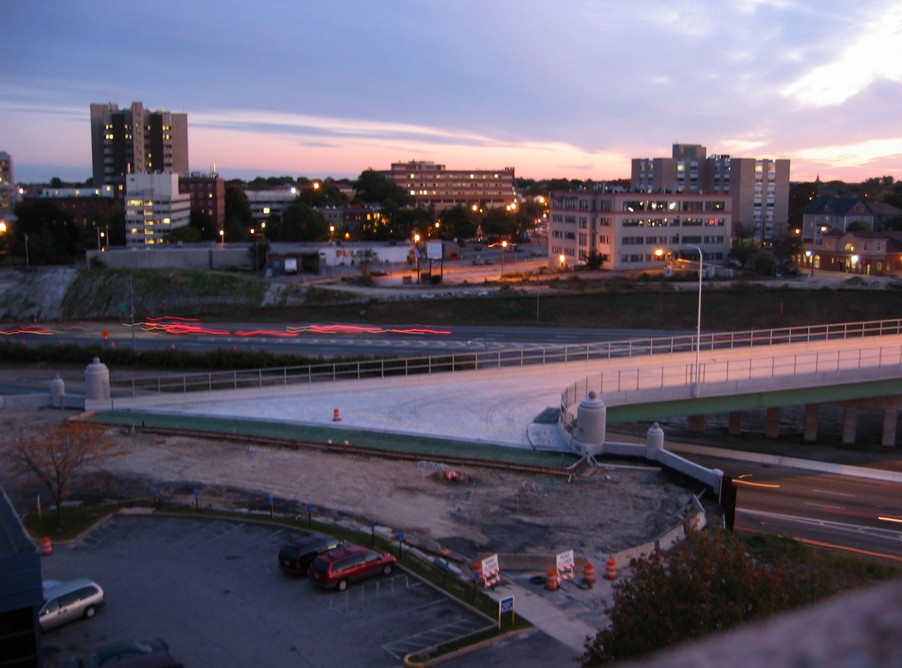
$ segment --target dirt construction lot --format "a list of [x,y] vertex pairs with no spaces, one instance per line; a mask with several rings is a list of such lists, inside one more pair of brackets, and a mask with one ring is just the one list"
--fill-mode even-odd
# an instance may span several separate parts
[[[411,462],[329,453],[313,450],[286,450],[233,441],[217,441],[140,433],[114,432],[125,455],[111,459],[105,469],[82,477],[73,497],[151,498],[157,488],[163,504],[195,505],[194,489],[200,489],[199,506],[268,510],[268,497],[275,497],[275,511],[303,514],[311,503],[315,514],[356,520],[366,527],[372,522],[404,533],[410,541],[435,549],[444,549],[465,560],[486,552],[552,555],[568,549],[599,564],[612,552],[644,543],[680,522],[689,508],[690,493],[656,468],[612,466],[592,469],[571,479],[484,469],[459,469],[460,480],[448,481],[443,473],[446,467],[429,461]],[[0,423],[6,431],[70,417],[72,413],[46,409],[0,413]],[[3,481],[10,497],[33,500],[37,489]]]

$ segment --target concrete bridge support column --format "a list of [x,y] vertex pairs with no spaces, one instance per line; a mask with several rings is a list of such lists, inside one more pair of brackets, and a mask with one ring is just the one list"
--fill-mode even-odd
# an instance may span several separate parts
[[883,415],[882,445],[892,447],[896,445],[897,426],[898,418],[898,409],[886,408]]
[[854,406],[844,406],[843,427],[842,440],[843,444],[850,445],[855,444],[856,440],[857,416],[858,408]]
[[807,442],[814,442],[817,440],[818,422],[818,404],[807,404],[805,407],[804,422],[804,440]]
[[729,435],[737,436],[741,434],[741,429],[742,411],[734,411],[729,413]]
[[688,427],[689,431],[700,433],[704,432],[706,428],[706,415],[695,415],[688,417]]
[[765,435],[769,438],[776,438],[779,436],[780,414],[780,407],[769,407],[766,412],[766,418]]

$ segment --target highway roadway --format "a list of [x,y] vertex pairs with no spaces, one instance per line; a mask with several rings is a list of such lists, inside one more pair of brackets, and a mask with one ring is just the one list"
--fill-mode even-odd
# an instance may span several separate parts
[[279,355],[302,355],[310,357],[325,357],[367,355],[420,356],[558,346],[662,336],[661,331],[530,327],[504,327],[392,325],[326,323],[279,323],[275,324],[206,322],[196,319],[169,318],[143,321],[134,327],[127,323],[62,323],[3,326],[0,330],[3,340],[20,342],[29,345],[99,345],[147,350],[169,348],[199,352],[208,352],[222,349],[266,351]]
[[718,468],[734,478],[737,489],[737,508],[735,527],[737,531],[758,532],[789,535],[810,544],[835,551],[883,560],[902,566],[902,483],[750,462],[686,453],[687,458],[707,466]]

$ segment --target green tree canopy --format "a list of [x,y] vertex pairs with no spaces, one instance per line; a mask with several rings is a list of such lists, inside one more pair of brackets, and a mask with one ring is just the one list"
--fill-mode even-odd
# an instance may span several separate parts
[[298,197],[299,201],[310,207],[343,206],[348,203],[348,198],[334,186],[327,183],[316,182],[311,186],[302,189]]
[[284,209],[277,223],[273,220],[267,228],[267,234],[273,241],[296,242],[325,241],[329,239],[329,222],[321,213],[301,202],[297,201]]
[[592,666],[645,655],[681,642],[731,628],[746,621],[760,618],[816,600],[826,589],[819,575],[796,572],[785,563],[765,563],[753,558],[736,538],[721,532],[707,533],[692,531],[681,545],[668,552],[658,551],[633,563],[633,576],[614,584],[614,605],[608,612],[612,624],[586,644],[586,653],[582,659],[582,666]]
[[249,201],[243,188],[239,185],[233,184],[226,185],[225,194],[224,211],[226,220],[241,225],[250,225],[252,221],[252,216]]
[[17,220],[13,228],[12,240],[9,249],[12,254],[27,259],[30,264],[45,264],[70,263],[75,257],[84,254],[81,234],[71,215],[60,211],[52,201],[43,199],[21,201],[15,208]]
[[444,229],[444,236],[451,238],[468,239],[475,237],[477,226],[475,221],[466,207],[462,205],[458,205],[444,211],[441,217],[441,225]]
[[357,198],[366,203],[372,204],[379,203],[386,205],[392,204],[401,207],[414,204],[415,200],[402,188],[387,178],[384,174],[368,169],[361,173],[355,184]]

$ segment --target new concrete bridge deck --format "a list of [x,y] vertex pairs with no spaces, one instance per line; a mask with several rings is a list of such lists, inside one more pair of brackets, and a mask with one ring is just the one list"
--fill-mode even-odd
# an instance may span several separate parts
[[535,420],[563,407],[572,413],[588,392],[596,388],[609,406],[609,420],[628,421],[719,412],[813,402],[872,401],[887,412],[886,428],[895,444],[898,398],[902,393],[902,334],[704,351],[699,356],[701,383],[695,384],[696,353],[681,353],[441,373],[335,381],[206,392],[152,394],[86,401],[88,409],[166,413],[170,415],[220,417],[358,429],[532,449],[569,450],[565,433],[546,420]]

